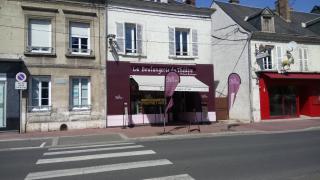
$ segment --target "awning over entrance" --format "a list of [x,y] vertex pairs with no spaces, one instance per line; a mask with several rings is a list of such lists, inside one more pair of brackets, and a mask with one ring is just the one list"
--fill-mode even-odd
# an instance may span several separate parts
[[[131,79],[132,77],[138,84],[140,92],[141,91],[164,91],[164,88],[165,76],[156,76],[136,75],[131,75]],[[197,92],[209,92],[209,87],[205,84],[193,76],[180,76],[180,82],[175,90],[178,91]]]
[[268,78],[275,79],[315,79],[319,80],[320,78],[320,74],[314,74],[298,73],[290,73],[286,74],[272,73],[263,73],[264,76],[265,74]]

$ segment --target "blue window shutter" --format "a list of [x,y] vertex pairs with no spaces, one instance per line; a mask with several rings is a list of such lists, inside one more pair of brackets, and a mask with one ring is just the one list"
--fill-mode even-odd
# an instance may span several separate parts
[[125,51],[124,52],[125,48],[125,43],[124,28],[124,23],[118,23],[117,21],[116,26],[116,34],[117,32],[116,37],[117,45],[118,45],[117,47],[118,53],[124,53]]

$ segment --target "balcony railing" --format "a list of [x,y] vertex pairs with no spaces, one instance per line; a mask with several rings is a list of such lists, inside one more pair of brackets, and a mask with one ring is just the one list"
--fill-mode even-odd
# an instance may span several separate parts
[[51,47],[47,47],[31,46],[27,46],[26,51],[26,52],[31,53],[53,53],[53,50],[55,50]]

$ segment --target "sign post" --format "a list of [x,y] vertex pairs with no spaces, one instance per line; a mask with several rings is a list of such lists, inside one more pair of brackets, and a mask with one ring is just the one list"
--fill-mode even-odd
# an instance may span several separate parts
[[19,103],[20,119],[20,129],[19,127],[20,131],[18,132],[22,133],[22,90],[26,90],[27,88],[27,82],[25,82],[27,78],[26,74],[22,72],[20,72],[16,74],[16,78],[15,87],[16,90],[19,90]]
[[[166,133],[165,129],[166,123],[166,118],[168,110],[172,107],[174,103],[173,104],[173,99],[172,97],[176,88],[180,82],[180,77],[178,73],[174,72],[169,72],[165,77],[165,105],[167,106],[165,110],[164,125],[164,133]],[[168,105],[167,103],[167,98],[170,98]]]

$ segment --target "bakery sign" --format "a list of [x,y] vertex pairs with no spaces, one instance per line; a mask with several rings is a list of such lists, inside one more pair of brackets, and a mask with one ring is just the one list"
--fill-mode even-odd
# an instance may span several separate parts
[[189,67],[170,67],[152,66],[148,66],[142,65],[144,66],[134,65],[136,66],[132,66],[132,72],[137,73],[148,73],[153,74],[164,75],[170,72],[175,72],[181,75],[195,75],[195,68]]

